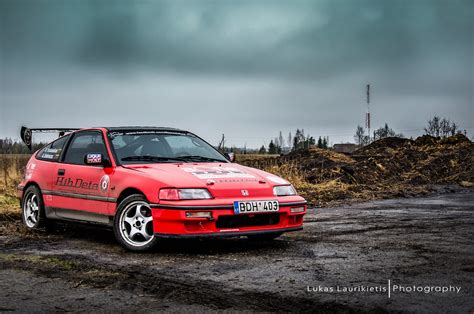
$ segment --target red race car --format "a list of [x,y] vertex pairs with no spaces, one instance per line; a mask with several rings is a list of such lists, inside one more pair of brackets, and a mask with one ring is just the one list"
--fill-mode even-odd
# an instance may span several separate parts
[[[43,228],[52,220],[64,220],[88,222],[112,226],[117,240],[126,248],[135,251],[147,250],[154,246],[159,238],[178,238],[244,236],[257,240],[272,240],[285,232],[301,230],[307,202],[300,197],[288,181],[266,172],[232,163],[229,156],[221,153],[201,138],[187,131],[169,128],[141,127],[111,127],[76,130],[61,137],[37,151],[30,159],[26,167],[25,176],[18,188],[18,195],[21,201],[23,221],[29,229]],[[31,146],[31,129],[22,129],[22,139]],[[53,129],[60,131],[71,131],[67,129]]]

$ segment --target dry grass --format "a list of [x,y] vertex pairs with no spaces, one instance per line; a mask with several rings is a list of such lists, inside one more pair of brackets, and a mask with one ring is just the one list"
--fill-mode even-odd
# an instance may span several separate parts
[[304,175],[293,162],[280,165],[270,165],[264,168],[263,170],[284,178],[291,182],[296,186],[301,186],[307,183]]
[[259,160],[278,157],[281,155],[277,154],[236,154],[235,159],[236,157],[236,162],[246,161],[247,160]]
[[332,202],[336,200],[353,199],[370,199],[371,196],[358,190],[356,186],[344,183],[337,179],[319,183],[311,183],[306,180],[304,175],[294,162],[291,162],[279,165],[271,165],[267,167],[263,167],[262,170],[266,171],[284,178],[293,184],[298,191],[300,195],[307,199],[312,204],[324,205],[324,204]]
[[16,188],[22,177],[24,172],[24,168],[30,156],[28,155],[2,155],[0,157],[0,219],[4,221],[14,221],[20,219],[21,213],[18,200],[16,196]]
[[24,170],[30,156],[31,155],[22,155],[12,154],[8,155],[2,154],[0,157],[0,193],[10,196],[16,196],[16,188],[24,174]]
[[19,218],[21,214],[19,206],[19,202],[17,198],[15,197],[0,194],[0,216],[3,220],[11,218],[12,219],[17,219]]

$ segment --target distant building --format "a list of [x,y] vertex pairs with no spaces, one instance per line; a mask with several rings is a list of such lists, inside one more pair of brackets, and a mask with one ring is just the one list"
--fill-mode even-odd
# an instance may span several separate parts
[[342,143],[340,144],[334,144],[333,146],[333,150],[339,153],[350,154],[351,154],[360,147],[358,145],[350,143]]

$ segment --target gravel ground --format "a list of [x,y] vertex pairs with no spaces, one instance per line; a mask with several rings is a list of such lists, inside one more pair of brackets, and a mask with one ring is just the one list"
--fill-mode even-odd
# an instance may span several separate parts
[[[110,231],[75,225],[60,225],[53,233],[33,233],[25,231],[18,220],[0,220],[0,311],[54,312],[73,311],[183,311],[202,312],[211,310],[290,311],[381,311],[474,312],[474,189],[461,193],[447,194],[424,198],[398,199],[368,202],[335,208],[311,209],[305,220],[305,228],[302,232],[289,233],[274,241],[256,243],[246,239],[165,241],[153,252],[138,254],[126,252],[116,244]],[[431,291],[444,288],[451,290],[443,292]],[[428,289],[421,293],[415,289]]]

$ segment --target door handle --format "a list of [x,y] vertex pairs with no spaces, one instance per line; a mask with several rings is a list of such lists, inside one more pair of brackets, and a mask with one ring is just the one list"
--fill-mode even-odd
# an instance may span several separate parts
[[63,176],[65,173],[65,169],[60,169],[59,168],[58,173],[59,176]]

